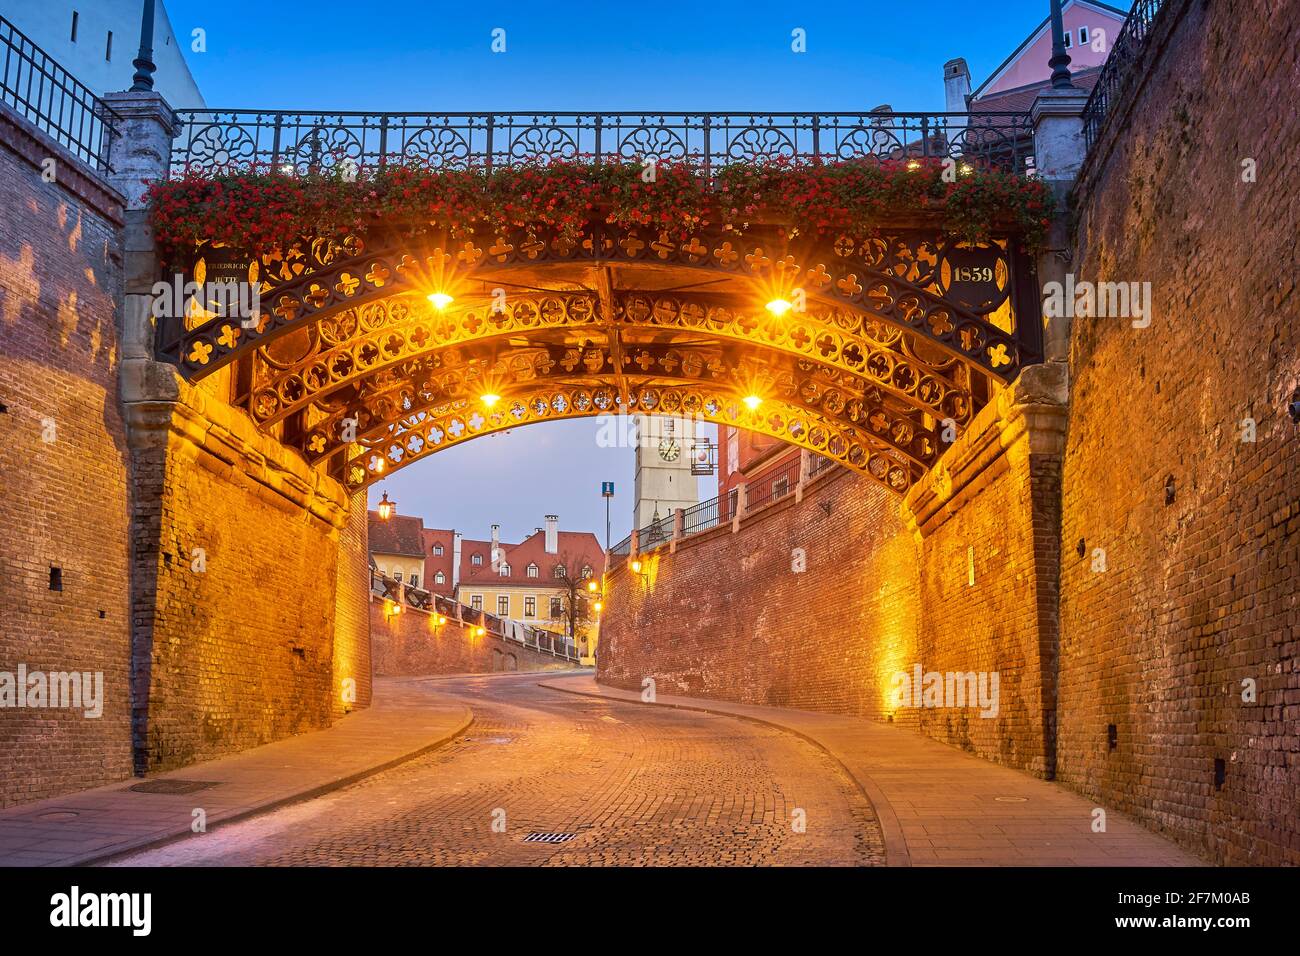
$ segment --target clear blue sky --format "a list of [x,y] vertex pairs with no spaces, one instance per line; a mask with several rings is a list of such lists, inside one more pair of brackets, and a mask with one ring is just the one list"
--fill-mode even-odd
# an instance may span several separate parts
[[[165,0],[174,28],[184,43],[196,26],[207,31],[207,52],[188,56],[207,103],[214,107],[387,111],[636,110],[857,111],[888,104],[899,110],[943,109],[942,64],[964,55],[978,85],[1048,13],[1048,0],[998,0],[990,4],[936,0],[795,3],[739,2],[554,2],[434,3],[415,0],[282,2],[271,0]],[[374,493],[387,489],[403,513],[422,515],[430,526],[453,527],[480,538],[498,521],[507,540],[516,540],[557,512],[565,529],[595,531],[604,540],[604,503],[598,494],[601,479],[617,482],[613,533],[616,541],[631,529],[632,451],[596,447],[596,424],[590,420],[534,426],[470,442],[398,472]],[[506,30],[506,53],[494,55],[490,48],[494,28]],[[791,52],[791,31],[806,31],[807,53]]]

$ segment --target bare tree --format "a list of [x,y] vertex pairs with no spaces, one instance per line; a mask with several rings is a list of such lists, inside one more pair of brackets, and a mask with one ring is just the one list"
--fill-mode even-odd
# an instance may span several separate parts
[[[578,640],[585,646],[586,636],[579,637],[581,632],[595,624],[597,617],[594,606],[599,597],[599,582],[594,576],[582,578],[579,569],[584,558],[566,553],[559,555],[558,563],[565,568],[565,577],[554,581],[553,586],[560,589],[560,607],[551,609],[550,620],[564,622],[564,634],[574,640],[576,647]],[[597,592],[591,592],[587,586],[593,581],[597,583]]]

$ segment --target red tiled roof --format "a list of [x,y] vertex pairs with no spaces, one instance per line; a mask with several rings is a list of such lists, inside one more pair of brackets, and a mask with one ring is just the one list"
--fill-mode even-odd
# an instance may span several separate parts
[[368,516],[368,528],[369,550],[373,553],[415,557],[423,557],[425,553],[423,545],[423,523],[421,518],[417,516],[392,515],[387,521],[381,520],[375,511],[369,511]]
[[[1052,86],[1049,78],[1040,82],[987,95],[971,102],[970,107],[972,113],[989,112],[1029,112],[1037,95]],[[1079,70],[1071,74],[1072,83],[1086,94],[1090,94],[1102,70],[1101,65]]]
[[[462,540],[461,585],[488,587],[494,585],[531,585],[537,587],[554,587],[556,580],[554,570],[556,565],[563,563],[569,576],[579,575],[584,565],[591,568],[594,576],[603,572],[604,552],[595,535],[589,532],[558,531],[557,553],[551,555],[545,551],[545,531],[537,531],[518,544],[500,544],[511,573],[503,577],[491,568],[491,541]],[[537,564],[538,576],[534,578],[527,577],[528,564]],[[482,564],[476,567],[471,561],[474,554],[482,555]]]

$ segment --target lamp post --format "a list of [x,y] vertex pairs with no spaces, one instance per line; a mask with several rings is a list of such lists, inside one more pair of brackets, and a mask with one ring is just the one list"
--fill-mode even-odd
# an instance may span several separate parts
[[1052,55],[1047,64],[1052,68],[1051,83],[1053,89],[1073,89],[1073,85],[1069,68],[1071,58],[1065,48],[1062,6],[1061,0],[1050,0],[1050,14],[1052,38]]
[[152,92],[154,88],[153,75],[157,68],[152,59],[155,17],[156,11],[156,0],[144,0],[141,25],[140,46],[137,57],[132,63],[136,69],[130,91],[138,93]]

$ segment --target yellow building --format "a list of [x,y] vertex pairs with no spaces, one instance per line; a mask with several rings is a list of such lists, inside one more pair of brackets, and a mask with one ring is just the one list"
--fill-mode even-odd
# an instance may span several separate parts
[[424,587],[424,575],[425,557],[423,545],[423,522],[419,517],[392,515],[386,520],[381,520],[376,512],[372,511],[368,513],[368,530],[370,555],[376,569],[389,578],[418,587]]

